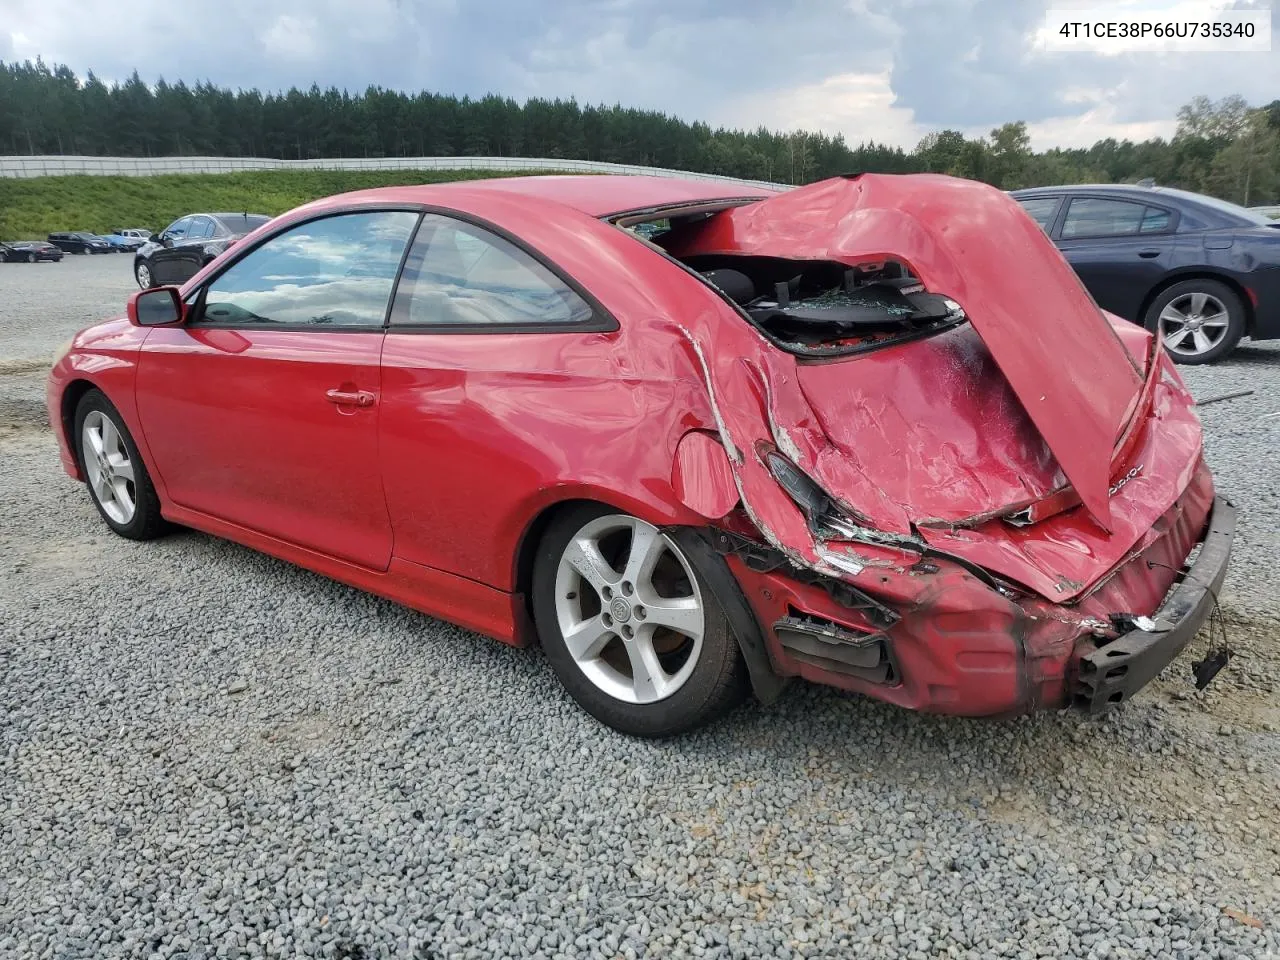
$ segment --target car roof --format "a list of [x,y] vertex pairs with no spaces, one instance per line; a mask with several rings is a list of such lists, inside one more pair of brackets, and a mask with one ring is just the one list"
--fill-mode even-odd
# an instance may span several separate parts
[[328,199],[339,202],[439,204],[448,207],[453,199],[461,200],[466,195],[497,193],[534,198],[559,204],[596,218],[608,217],[628,212],[709,201],[762,198],[775,195],[775,191],[742,183],[648,176],[608,175],[540,175],[519,177],[454,181],[439,184],[384,187],[350,193]]
[[1130,195],[1149,195],[1160,192],[1160,187],[1147,187],[1130,184],[1073,184],[1069,185],[1045,186],[1019,189],[1010,192],[1014,196],[1027,196],[1046,193],[1056,194],[1073,193],[1110,193]]

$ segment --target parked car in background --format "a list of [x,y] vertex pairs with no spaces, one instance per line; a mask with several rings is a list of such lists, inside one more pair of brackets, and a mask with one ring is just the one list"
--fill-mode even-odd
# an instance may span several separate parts
[[1215,608],[1231,547],[1235,508],[1215,495],[1191,395],[1151,334],[1099,310],[1049,241],[1007,195],[987,185],[945,176],[843,176],[778,193],[743,185],[651,177],[557,176],[368,190],[306,204],[224,252],[185,285],[135,292],[125,315],[82,331],[53,365],[46,396],[65,471],[83,481],[106,526],[125,538],[152,539],[170,522],[224,536],[519,646],[538,642],[567,690],[591,715],[628,733],[655,736],[685,731],[725,711],[751,689],[766,701],[799,676],[911,708],[963,715],[1005,714],[1066,705],[1098,713],[1126,700],[1176,658]]
[[111,247],[106,241],[94,234],[87,232],[56,232],[48,235],[48,241],[67,253],[80,254],[107,253],[111,252]]
[[135,238],[145,243],[152,235],[152,230],[144,228],[125,228],[113,230],[112,232],[119,235],[128,237]]
[[1280,225],[1241,206],[1199,194],[1158,186],[1078,185],[1015,190],[1012,195],[1049,235],[1102,308],[1158,333],[1175,362],[1190,364],[1210,363],[1228,355],[1244,335],[1259,340],[1280,337]]
[[46,241],[32,240],[12,241],[4,244],[5,250],[0,251],[7,262],[26,262],[49,261],[56,262],[61,260],[64,254],[60,248]]
[[112,248],[113,252],[133,252],[137,250],[146,242],[144,238],[123,235],[117,231],[102,237]]
[[134,268],[135,278],[142,289],[160,285],[184,283],[236,241],[271,220],[270,216],[244,213],[190,214],[173,222],[158,235],[154,235],[136,252]]

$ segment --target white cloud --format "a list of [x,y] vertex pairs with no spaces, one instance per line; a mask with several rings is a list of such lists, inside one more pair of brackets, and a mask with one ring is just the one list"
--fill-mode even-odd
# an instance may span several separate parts
[[1122,122],[1114,120],[1114,108],[1108,104],[1075,116],[1052,118],[1028,125],[1028,132],[1033,150],[1039,151],[1053,147],[1088,147],[1099,140],[1109,138],[1138,141],[1159,137],[1170,139],[1176,130],[1176,119],[1140,122]]
[[850,145],[870,140],[911,149],[928,130],[915,122],[912,111],[894,105],[895,96],[886,71],[871,73],[841,73],[818,82],[762,94],[754,94],[729,102],[714,120],[725,125],[751,128],[762,124],[772,129],[787,130],[820,130],[831,135],[842,134]]
[[261,40],[267,56],[282,56],[290,59],[305,61],[314,58],[320,47],[315,35],[318,27],[317,21],[312,17],[297,17],[290,15],[280,15],[262,35]]

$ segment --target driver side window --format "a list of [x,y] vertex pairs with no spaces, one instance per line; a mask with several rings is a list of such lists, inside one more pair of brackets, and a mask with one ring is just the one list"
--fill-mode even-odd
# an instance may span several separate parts
[[203,295],[204,304],[195,324],[317,326],[345,328],[382,327],[399,265],[418,219],[418,214],[404,211],[379,211],[336,215],[298,225],[265,241],[212,280]]

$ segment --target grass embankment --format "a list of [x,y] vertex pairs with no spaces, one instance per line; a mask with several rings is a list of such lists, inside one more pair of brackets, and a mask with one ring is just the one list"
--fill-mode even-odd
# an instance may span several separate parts
[[275,215],[306,202],[332,194],[378,186],[420,184],[512,175],[508,172],[468,170],[308,171],[289,170],[210,174],[162,175],[143,177],[86,175],[30,178],[0,178],[0,239],[41,239],[53,231],[78,230],[105,233],[116,228],[141,227],[159,231],[175,219],[187,213],[239,211]]

